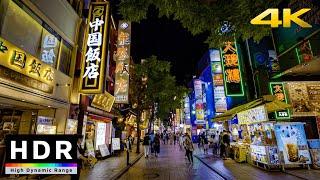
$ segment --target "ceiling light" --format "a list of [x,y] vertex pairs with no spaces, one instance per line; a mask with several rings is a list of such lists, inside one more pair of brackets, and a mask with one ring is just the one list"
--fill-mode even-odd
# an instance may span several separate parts
[[50,106],[46,106],[50,108],[52,106],[48,105]]
[[24,99],[20,100],[24,102],[25,100]]

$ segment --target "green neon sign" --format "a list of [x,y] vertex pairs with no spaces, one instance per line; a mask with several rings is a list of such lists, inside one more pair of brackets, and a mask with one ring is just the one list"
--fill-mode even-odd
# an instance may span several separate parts
[[220,50],[220,55],[222,62],[222,69],[223,73],[224,81],[225,92],[226,96],[244,96],[244,90],[242,77],[241,68],[241,63],[238,55],[239,55],[237,44],[236,40],[233,42],[226,42],[222,49],[221,47]]
[[[284,86],[285,85],[281,82],[270,82],[269,85],[269,87],[271,94],[276,96],[278,100],[288,103],[287,96]],[[281,111],[276,111],[275,113],[276,119],[280,119],[278,120],[285,119],[290,119],[290,113],[288,109]]]

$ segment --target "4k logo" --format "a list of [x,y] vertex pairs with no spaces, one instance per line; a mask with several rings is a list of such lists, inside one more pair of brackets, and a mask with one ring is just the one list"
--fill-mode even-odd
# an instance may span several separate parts
[[[279,9],[275,9],[271,8],[266,10],[251,20],[250,23],[254,25],[269,25],[273,28],[277,28],[278,26],[282,24],[284,28],[290,28],[291,26],[291,21],[304,28],[311,28],[312,26],[306,22],[299,18],[299,16],[300,16],[307,12],[311,10],[310,8],[304,8],[292,14],[291,13],[291,9],[286,8],[284,9],[283,10],[283,18],[282,22],[279,18]],[[262,20],[270,14],[271,15],[271,19],[269,20]]]

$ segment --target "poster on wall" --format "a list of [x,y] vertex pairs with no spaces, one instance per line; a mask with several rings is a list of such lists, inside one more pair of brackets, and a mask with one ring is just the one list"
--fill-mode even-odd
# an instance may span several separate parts
[[[271,93],[271,94],[275,96],[277,100],[287,103],[288,103],[287,96],[285,91],[284,84],[281,82],[270,82],[269,86]],[[284,110],[275,112],[276,118],[277,119],[290,119],[290,113],[288,109]]]
[[293,82],[289,82],[287,83],[287,87],[289,94],[289,98],[293,107],[293,110],[292,115],[295,116],[315,116],[320,115],[320,83],[318,82],[301,82],[297,83]]
[[288,164],[311,164],[311,159],[308,146],[303,123],[282,123],[284,124],[277,123],[279,124],[275,124],[275,133],[278,147],[280,156],[282,156],[283,162],[281,163]]
[[65,132],[65,134],[77,134],[78,120],[74,119],[67,119],[66,127]]
[[88,139],[84,141],[86,142],[86,147],[88,154],[88,156],[92,156],[95,157],[94,147],[93,144],[93,140],[92,139]]
[[97,122],[96,124],[95,139],[95,149],[98,150],[98,146],[101,145],[105,144],[106,132],[106,123],[102,122]]
[[120,138],[112,138],[112,150],[120,150]]

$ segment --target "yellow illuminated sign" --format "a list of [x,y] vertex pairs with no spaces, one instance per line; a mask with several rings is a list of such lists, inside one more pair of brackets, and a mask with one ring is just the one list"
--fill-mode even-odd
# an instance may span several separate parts
[[[291,26],[291,21],[292,21],[303,28],[311,28],[312,26],[306,22],[299,18],[299,16],[300,16],[311,10],[310,8],[304,8],[292,14],[291,13],[291,9],[287,8],[283,9],[283,21],[279,20],[279,9],[271,8],[266,10],[251,20],[250,23],[254,25],[269,25],[273,28],[277,28],[282,24],[284,28],[290,28]],[[266,17],[270,15],[269,14],[271,15],[271,19],[269,20],[262,20]]]
[[56,70],[54,69],[49,65],[43,62],[31,55],[20,49],[4,39],[0,37],[0,65],[20,73],[49,85],[54,85],[55,83],[55,72]]
[[91,105],[94,107],[96,107],[100,109],[104,110],[108,112],[110,112],[114,103],[115,99],[115,97],[110,94],[106,92],[107,93],[95,95],[93,101]]

